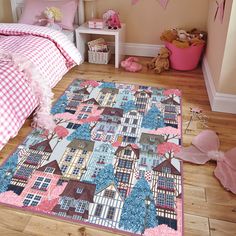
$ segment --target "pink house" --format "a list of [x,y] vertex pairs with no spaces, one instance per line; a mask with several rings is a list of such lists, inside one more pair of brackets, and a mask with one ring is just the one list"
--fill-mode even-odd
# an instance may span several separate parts
[[59,196],[66,186],[60,179],[62,176],[61,171],[56,160],[55,160],[39,168],[35,171],[22,192],[19,197],[19,201],[22,202],[23,207],[24,206],[37,206],[41,203],[47,201],[51,201],[51,200],[59,197]]

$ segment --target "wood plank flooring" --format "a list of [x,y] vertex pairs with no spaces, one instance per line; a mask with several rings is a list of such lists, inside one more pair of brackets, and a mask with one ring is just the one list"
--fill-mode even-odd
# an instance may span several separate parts
[[[189,119],[189,107],[200,107],[208,118],[208,127],[218,132],[221,143],[221,150],[225,151],[236,146],[236,115],[223,113],[211,112],[202,72],[200,68],[190,72],[184,72],[170,71],[157,75],[145,68],[139,73],[130,73],[126,72],[121,69],[115,69],[112,64],[106,65],[94,65],[85,63],[70,71],[59,83],[54,89],[56,99],[75,78],[111,81],[154,86],[168,88],[177,88],[182,90],[183,96],[183,123]],[[224,190],[213,174],[215,166],[215,162],[210,162],[205,165],[200,166],[184,163],[184,213],[185,221],[184,230],[186,236],[236,236],[236,195]],[[77,224],[54,219],[50,217],[43,216],[14,209],[4,206],[0,206],[0,236],[27,236],[31,235],[44,236],[101,236],[116,235],[113,233],[102,232],[92,228],[83,233],[83,227]],[[15,147],[21,143],[30,130],[30,119],[28,119],[16,138],[10,140],[9,144],[0,152],[1,162],[10,154]],[[196,131],[189,133],[183,135],[183,144],[186,145],[190,144],[192,139],[195,134],[199,133],[202,128],[198,127]],[[145,65],[150,58],[141,58],[141,62]]]

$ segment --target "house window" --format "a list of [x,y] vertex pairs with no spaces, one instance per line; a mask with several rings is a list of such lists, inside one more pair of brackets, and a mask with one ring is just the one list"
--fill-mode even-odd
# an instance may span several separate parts
[[78,175],[80,171],[80,169],[79,168],[75,168],[72,173],[74,175]]
[[132,161],[119,159],[118,167],[122,168],[131,169],[132,169],[132,166],[133,162]]
[[158,181],[158,187],[165,188],[173,190],[174,188],[174,179],[172,178],[168,178],[161,176],[159,176]]
[[130,175],[131,174],[126,173],[118,172],[117,171],[116,176],[119,182],[125,183],[129,183]]
[[169,167],[162,167],[162,172],[165,173],[169,173],[170,175],[171,171],[171,168]]
[[128,149],[127,149],[124,151],[124,155],[129,156],[131,156],[132,151]]
[[71,148],[70,151],[72,153],[73,153],[77,150],[75,148]]
[[82,164],[84,160],[84,158],[80,158],[78,162],[78,164]]
[[42,158],[42,155],[34,154],[30,154],[27,158],[25,162],[25,164],[34,165],[38,165],[40,162]]
[[46,190],[48,187],[51,181],[51,179],[43,177],[38,177],[35,182],[32,188],[37,189],[42,189]]
[[79,188],[81,187],[77,188],[76,193],[81,194],[83,192],[83,188]]
[[83,155],[87,154],[88,151],[87,150],[83,150],[82,154],[85,154]]
[[102,148],[102,152],[108,152],[108,147],[107,146],[103,146]]
[[100,139],[101,138],[101,134],[97,133],[95,137],[95,139]]
[[105,127],[105,125],[101,124],[99,128],[99,130],[103,131]]
[[131,119],[127,118],[125,119],[125,123],[127,123],[128,124],[130,120]]
[[131,133],[134,134],[136,133],[136,128],[133,127],[131,130]]
[[134,119],[133,121],[133,125],[137,125],[138,123],[138,119]]
[[55,168],[50,167],[46,167],[44,171],[44,172],[49,173],[53,173],[55,170]]
[[76,118],[79,120],[83,119],[87,119],[88,118],[88,114],[84,114],[83,113],[79,114],[80,115]]
[[146,165],[146,163],[147,159],[144,157],[142,157],[141,160],[140,164],[142,165]]
[[67,128],[70,129],[76,129],[81,126],[80,125],[80,124],[68,123]]
[[119,191],[122,197],[125,198],[127,194],[127,190],[125,189],[119,189]]
[[163,206],[165,205],[165,194],[161,193],[158,193],[157,202],[158,205]]
[[94,216],[99,217],[101,216],[103,205],[102,204],[98,204],[95,211]]
[[69,199],[63,199],[61,202],[60,210],[61,209],[68,210],[70,206],[71,202],[71,200]]
[[115,191],[111,190],[105,190],[104,195],[104,197],[113,198],[115,197]]
[[24,200],[23,203],[24,206],[36,206],[40,203],[41,197],[41,196],[34,194],[27,194],[27,195]]
[[113,126],[110,126],[108,132],[115,132],[115,128],[117,127]]
[[127,132],[128,127],[126,126],[124,126],[122,130],[123,132]]
[[113,136],[109,134],[107,135],[106,136],[106,141],[110,141],[112,137]]
[[108,212],[106,218],[110,220],[113,220],[113,218],[115,214],[115,207],[109,207]]
[[65,173],[68,167],[69,166],[63,165],[61,168],[61,172],[64,173]]
[[68,155],[67,157],[66,155],[65,161],[67,162],[71,162],[72,158],[72,156]]
[[139,170],[139,178],[145,177],[145,170]]
[[167,194],[166,197],[166,206],[173,209],[174,207],[174,196],[172,195]]
[[90,106],[84,106],[81,111],[86,112],[91,112],[92,111],[92,107]]
[[153,167],[155,167],[159,165],[159,160],[154,159],[153,162]]
[[77,204],[75,211],[80,213],[84,213],[85,210],[87,205],[87,202],[79,201]]

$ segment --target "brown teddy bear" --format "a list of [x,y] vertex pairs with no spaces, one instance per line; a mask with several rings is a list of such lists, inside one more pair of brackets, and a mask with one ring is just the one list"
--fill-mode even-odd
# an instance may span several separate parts
[[178,35],[177,31],[174,29],[170,30],[165,30],[160,37],[160,38],[162,41],[166,41],[170,43],[174,40],[177,39]]
[[154,72],[159,73],[169,70],[169,61],[168,57],[169,57],[171,53],[170,52],[167,48],[163,47],[159,50],[157,57],[153,58],[150,63],[147,64],[148,69],[154,69]]

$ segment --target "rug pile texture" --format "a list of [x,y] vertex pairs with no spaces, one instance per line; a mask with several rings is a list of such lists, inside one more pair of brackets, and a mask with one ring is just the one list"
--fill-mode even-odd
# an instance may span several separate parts
[[104,227],[113,231],[123,231],[123,233],[151,236],[182,235],[183,210],[181,165],[180,161],[175,158],[175,154],[179,151],[181,143],[181,92],[176,89],[164,89],[146,86],[84,80],[75,80],[66,90],[53,107],[52,112],[56,125],[53,132],[35,128],[0,167],[0,203],[71,220],[90,224],[94,224],[98,227]]

